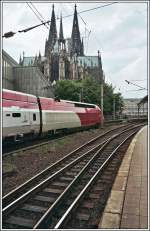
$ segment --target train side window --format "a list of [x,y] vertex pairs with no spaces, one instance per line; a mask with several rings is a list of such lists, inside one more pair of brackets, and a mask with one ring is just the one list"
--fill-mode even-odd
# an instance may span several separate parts
[[11,116],[9,115],[11,114],[6,114],[7,117]]
[[36,114],[34,112],[33,117],[33,121],[36,121]]
[[21,117],[21,113],[12,113],[12,117]]

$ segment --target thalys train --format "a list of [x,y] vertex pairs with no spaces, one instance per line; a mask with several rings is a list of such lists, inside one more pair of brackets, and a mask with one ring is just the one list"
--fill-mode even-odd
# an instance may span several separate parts
[[76,128],[84,128],[99,125],[103,119],[103,116],[100,109],[97,105],[57,99],[41,97],[37,97],[37,96],[20,92],[4,89],[3,88],[2,95],[3,119],[3,128],[2,132],[3,140],[11,139],[18,140],[27,136],[33,137],[42,136],[48,133],[51,134],[55,133],[58,131],[63,131]]

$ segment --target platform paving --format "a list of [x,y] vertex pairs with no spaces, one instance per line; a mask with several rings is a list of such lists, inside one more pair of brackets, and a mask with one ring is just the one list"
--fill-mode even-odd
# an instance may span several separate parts
[[102,217],[99,224],[99,229],[144,229],[148,229],[148,166],[147,133],[147,125],[141,129],[132,141],[124,157],[113,186]]

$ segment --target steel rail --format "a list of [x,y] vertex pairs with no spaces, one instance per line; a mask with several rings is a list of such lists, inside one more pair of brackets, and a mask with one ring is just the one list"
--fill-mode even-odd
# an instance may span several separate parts
[[[35,143],[34,145],[26,146],[28,144],[23,143],[19,145],[24,145],[24,147],[8,152],[4,152],[2,155],[2,158],[4,158],[10,155],[12,155],[22,151],[30,150],[31,149],[45,145],[50,143],[53,142],[63,139],[69,136],[70,137],[74,135],[73,133],[65,135],[64,135],[60,137],[56,138],[58,137],[54,138],[56,137],[52,138],[50,138],[50,140],[42,142],[44,141],[42,141],[44,138],[39,139],[38,141],[38,139],[36,140],[33,139],[33,140]],[[45,139],[49,139],[47,138],[45,138]],[[39,143],[36,142],[40,141],[39,142]],[[31,140],[30,141],[31,143]]]
[[121,146],[137,132],[138,131],[134,131],[119,144],[111,154],[105,161],[98,170],[93,176],[91,179],[86,185],[70,206],[65,213],[57,223],[54,228],[55,229],[59,229],[63,227],[64,228],[65,223],[69,220],[72,215],[72,214],[78,206],[81,201],[85,196],[88,191],[89,191],[91,187],[97,179],[107,165],[116,153]]
[[24,202],[24,201],[29,198],[27,197],[34,193],[41,189],[41,188],[46,186],[46,184],[49,184],[51,180],[53,180],[62,173],[66,170],[71,167],[75,164],[77,163],[87,155],[89,155],[89,153],[94,151],[106,142],[107,141],[103,141],[103,142],[97,145],[88,151],[71,162],[64,167],[59,170],[53,174],[51,175],[43,181],[28,191],[12,202],[2,209],[3,216],[5,217],[16,208],[19,204]]
[[[21,203],[25,202],[28,197],[29,195],[29,197],[35,193],[39,191],[39,186],[40,188],[45,187],[50,183],[49,181],[53,179],[58,175],[68,168],[67,167],[66,165],[64,168],[59,170],[57,173],[58,174],[54,174],[29,191],[19,198],[14,202],[7,206],[3,209],[3,217],[6,218],[6,217],[10,212],[14,211],[15,208]],[[110,142],[110,140],[118,136],[123,133],[127,132],[133,129],[133,128],[130,128],[125,130],[124,131],[113,136],[113,138],[112,137],[106,140],[106,142],[104,142],[98,145],[97,147],[103,144],[102,148],[104,145],[104,143]],[[70,163],[70,164],[67,165],[70,167],[72,166],[80,160],[85,157],[85,154],[87,155],[87,153],[86,153],[83,155]],[[92,163],[96,157],[95,154],[92,159],[89,161],[88,162]],[[82,173],[88,166],[88,164],[86,164],[86,166],[79,172]],[[57,203],[53,203],[55,204],[51,206],[54,208],[56,206],[54,205],[59,203],[58,202],[59,200],[57,200]],[[134,126],[134,130],[136,128],[140,126],[138,125],[139,126]],[[35,225],[34,228],[37,228]],[[91,152],[91,149],[90,151],[87,152]],[[95,148],[96,147],[92,148],[95,149]],[[77,179],[77,178],[78,177],[74,178]],[[69,184],[72,185],[72,184],[73,183]],[[64,195],[64,193],[61,194]],[[47,212],[49,210],[48,208]],[[72,182],[74,182],[73,180]],[[77,183],[77,180],[76,181]]]
[[76,177],[68,186],[65,190],[54,203],[46,212],[37,223],[37,224],[34,225],[33,229],[39,229],[43,228],[43,221],[45,226],[45,219],[46,221],[47,217],[50,217],[54,215],[54,212],[58,207],[62,201],[63,200],[68,196],[65,195],[68,195],[75,183],[79,182],[80,178],[85,173],[87,169],[93,162],[97,156],[97,153],[98,155],[100,151],[102,151],[105,146],[105,144],[107,145],[111,140],[113,138],[109,138],[105,143],[94,155],[88,162],[85,166],[79,173]]
[[32,187],[44,177],[49,174],[53,174],[54,172],[52,171],[56,171],[59,165],[63,163],[64,164],[67,159],[68,162],[68,158],[70,158],[75,155],[78,151],[80,151],[86,147],[88,145],[96,141],[101,138],[102,138],[110,133],[119,129],[125,128],[126,129],[129,125],[125,125],[118,127],[114,129],[111,129],[103,134],[101,134],[95,137],[89,141],[85,143],[76,149],[69,153],[64,157],[57,161],[53,164],[49,166],[31,178],[24,183],[19,186],[13,190],[11,191],[2,198],[2,206],[3,208],[7,206],[11,201],[16,199]]
[[128,129],[124,131],[114,135],[107,140],[103,145],[94,155],[85,166],[79,173],[76,177],[68,186],[59,197],[45,213],[38,222],[34,225],[33,229],[38,229],[45,228],[45,224],[46,224],[48,219],[54,215],[56,210],[60,208],[58,207],[61,206],[62,202],[66,199],[69,194],[74,186],[80,181],[80,179],[86,171],[88,168],[94,161],[102,150],[113,140],[117,137],[118,137],[123,134],[123,133],[128,132],[139,127],[139,125],[132,128]]
[[[57,176],[64,172],[64,170],[68,169],[68,166],[71,167],[76,163],[78,163],[81,158],[83,159],[87,153],[91,152],[91,150],[89,151],[80,157],[73,161],[69,164],[63,168],[58,171],[58,172],[53,174],[53,175],[48,178],[32,189],[30,190],[19,198],[14,202],[13,202],[7,206],[3,209],[3,218],[5,219],[7,216],[9,214],[20,204],[26,201],[26,199],[27,199],[35,193],[37,192],[38,193],[41,188],[42,190],[44,186],[45,188],[50,182],[50,180],[52,180]],[[104,143],[98,145],[97,147],[103,144],[108,142],[115,137],[120,135],[121,134],[129,131],[133,129],[133,128],[131,128],[124,130],[124,131],[113,136],[113,138],[112,137],[106,140],[106,142],[102,142]],[[90,163],[92,163],[96,157],[94,154],[94,157],[89,161],[88,161],[89,164],[85,164],[87,165],[84,167],[84,171],[82,170],[80,171],[81,173],[85,171],[85,170],[89,165]],[[140,126],[138,125],[139,126],[135,126],[134,125],[134,129]],[[92,148],[95,149],[95,148],[96,147]],[[77,178],[76,176],[75,180]],[[52,207],[54,207],[53,204]],[[47,212],[49,210],[48,208]],[[63,193],[62,194],[63,196]]]

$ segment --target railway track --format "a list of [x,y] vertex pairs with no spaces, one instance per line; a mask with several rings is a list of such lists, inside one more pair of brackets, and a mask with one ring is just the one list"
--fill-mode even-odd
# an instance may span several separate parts
[[[130,124],[130,128],[125,129],[125,128],[114,134],[114,131],[110,131],[102,137],[100,142],[98,137],[88,144],[91,146],[86,146],[83,152],[81,146],[77,151],[78,155],[76,157],[75,153],[64,158],[58,163],[54,164],[54,169],[49,171],[49,176],[47,177],[38,184],[27,191],[15,200],[8,203],[8,199],[11,194],[7,195],[3,200],[4,203],[2,212],[3,222],[3,228],[12,229],[23,229],[56,228],[63,227],[68,221],[68,217],[72,216],[72,209],[77,208],[79,204],[76,202],[84,198],[85,193],[91,189],[91,185],[95,182],[95,177],[99,175],[108,164],[112,157],[116,154],[116,150],[130,137],[138,131],[141,125],[131,126]],[[112,172],[115,172],[111,166]],[[98,144],[94,142],[98,140]],[[58,169],[55,169],[57,165]],[[31,183],[33,179],[29,182]]]
[[[109,197],[110,192],[118,170],[125,152],[127,149],[134,134],[134,131],[133,134],[129,135],[111,154],[98,170],[88,183],[83,189],[72,203],[65,212],[61,218],[57,223],[54,228],[57,229],[98,229],[99,222],[105,208],[105,205]],[[67,203],[69,202],[64,202]]]
[[[15,153],[23,151],[21,152],[23,152],[27,150],[34,149],[34,148],[42,146],[51,143],[49,142],[60,140],[64,138],[69,136],[69,137],[73,136],[75,132],[72,131],[65,135],[60,133],[59,135],[59,133],[47,138],[47,137],[40,138],[29,140],[19,141],[15,143],[10,142],[2,144],[2,156],[3,158],[7,156],[12,155]],[[105,124],[105,126],[109,126],[113,124],[120,125],[124,122],[122,121],[106,121]],[[83,131],[85,130],[80,130],[80,132]],[[136,122],[132,121],[135,123],[137,123],[137,120]],[[128,123],[129,125],[129,122]]]
[[8,143],[4,144],[2,148],[3,152],[3,157],[5,157],[21,151],[25,151],[30,149],[34,149],[34,148],[42,146],[51,143],[49,142],[60,140],[64,138],[64,137],[68,137],[68,136],[70,137],[74,135],[74,133],[72,132],[69,133],[64,135],[60,134],[56,134],[48,138],[46,137],[29,140],[13,143]]
[[67,155],[50,166],[42,171],[38,174],[31,178],[29,180],[22,184],[20,186],[13,190],[3,197],[2,202],[2,206],[5,207],[14,200],[16,199],[24,193],[26,192],[32,187],[56,172],[60,169],[66,165],[74,159],[75,159],[82,155],[86,151],[91,149],[91,145],[95,145],[100,142],[110,137],[112,136],[110,135],[116,134],[118,130],[122,131],[134,125],[129,124],[131,125],[127,125],[111,129],[108,131],[104,133],[97,136],[73,151]]

